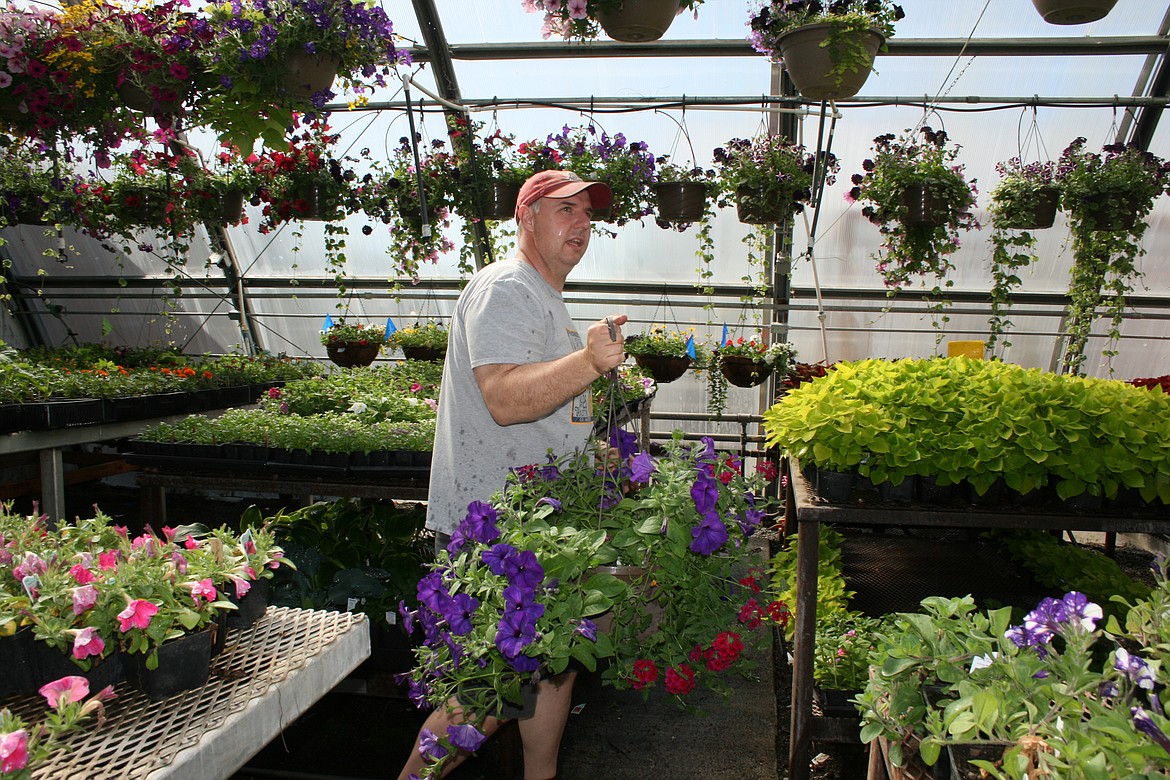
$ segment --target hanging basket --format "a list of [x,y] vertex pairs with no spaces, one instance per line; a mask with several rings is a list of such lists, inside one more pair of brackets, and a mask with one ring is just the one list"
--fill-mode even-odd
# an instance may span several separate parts
[[281,80],[282,86],[286,94],[293,97],[308,100],[315,94],[330,89],[337,75],[340,64],[339,59],[326,55],[310,54],[298,47],[286,53],[284,60],[284,72]]
[[725,378],[732,384],[739,387],[752,387],[763,383],[773,371],[773,366],[762,362],[755,361],[749,358],[735,355],[720,356],[721,370]]
[[368,342],[364,344],[357,342],[339,342],[327,345],[327,354],[331,361],[342,367],[363,367],[371,365],[377,357],[381,348],[381,342]]
[[159,228],[165,227],[168,222],[168,216],[167,207],[171,198],[168,193],[155,187],[127,188],[122,191],[122,198],[119,206],[132,212],[138,224]]
[[446,351],[447,350],[429,347],[407,347],[403,346],[402,351],[406,359],[426,361],[441,361],[445,359]]
[[1130,230],[1136,225],[1139,200],[1127,192],[1102,192],[1090,198],[1084,198],[1074,207],[1087,229],[1100,231],[1117,231]]
[[520,189],[519,185],[493,181],[488,183],[486,189],[480,193],[478,201],[480,216],[485,219],[504,220],[513,218]]
[[[637,598],[643,605],[645,614],[649,615],[649,624],[638,635],[643,639],[650,637],[658,629],[664,614],[662,605],[657,602],[658,591],[645,567],[630,565],[603,565],[595,567],[588,572],[590,575],[599,574],[607,574],[615,577],[636,593]],[[593,618],[599,632],[612,635],[614,627],[614,616],[611,610]]]
[[944,198],[937,195],[934,187],[930,183],[910,184],[900,193],[899,200],[903,212],[902,223],[907,226],[918,227],[936,227],[946,224],[951,214]]
[[1036,9],[1047,23],[1055,25],[1072,25],[1090,23],[1104,18],[1113,8],[1118,0],[1032,0]]
[[35,196],[14,195],[7,193],[0,193],[0,206],[4,217],[9,224],[37,225],[42,226],[49,224],[45,216],[46,206]]
[[692,223],[701,219],[705,210],[708,189],[707,185],[699,182],[662,182],[654,185],[658,206],[659,220],[672,223]]
[[635,362],[640,367],[648,371],[658,383],[668,383],[678,379],[685,374],[693,360],[688,356],[679,357],[659,355],[634,355]]
[[[798,27],[779,36],[778,45],[783,66],[801,96],[814,101],[847,99],[857,94],[863,86],[872,70],[873,62],[885,39],[877,30],[867,30],[856,33],[857,44],[868,56],[868,64],[853,71],[847,71],[839,75],[832,74],[833,62],[832,50],[824,44],[834,26],[830,24],[812,24]],[[853,48],[855,44],[850,39],[841,46]]]
[[243,218],[245,200],[243,191],[238,189],[229,189],[215,194],[218,200],[217,217],[218,224],[225,225],[239,224]]
[[1022,230],[1029,230],[1050,228],[1054,224],[1060,198],[1060,189],[1055,186],[1044,186],[1039,188],[1034,198],[1027,204],[1021,204],[1017,213],[1017,218],[1003,223],[997,223],[997,227]]
[[338,202],[327,192],[324,186],[313,184],[303,184],[295,187],[291,194],[291,209],[293,218],[304,220],[329,220],[338,214]]
[[736,205],[739,221],[746,224],[773,224],[785,220],[793,211],[793,205],[789,202],[765,202],[764,197],[761,190],[747,186],[736,187]]
[[125,80],[122,84],[117,87],[117,92],[124,105],[130,110],[154,116],[171,115],[178,113],[183,109],[183,95],[167,100],[156,100],[150,92],[129,80]]
[[637,43],[658,40],[668,29],[679,12],[680,0],[625,0],[621,8],[615,11],[597,11],[597,20],[607,35],[616,41]]

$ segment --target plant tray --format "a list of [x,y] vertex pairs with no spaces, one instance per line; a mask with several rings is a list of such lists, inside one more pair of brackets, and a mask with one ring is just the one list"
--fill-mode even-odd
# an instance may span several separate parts
[[32,430],[47,430],[82,425],[96,424],[105,422],[105,402],[101,399],[60,399],[51,401],[22,404],[22,412],[26,417],[26,428]]
[[0,406],[0,434],[5,433],[9,433],[29,429],[24,411],[24,404],[5,404]]

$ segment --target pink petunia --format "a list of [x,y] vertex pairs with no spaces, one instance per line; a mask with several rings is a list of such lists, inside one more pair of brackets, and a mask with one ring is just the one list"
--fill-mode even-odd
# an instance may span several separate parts
[[6,733],[0,733],[0,773],[14,773],[27,767],[28,759],[28,732],[23,729]]
[[83,565],[79,563],[72,566],[69,570],[70,574],[79,585],[85,585],[92,582],[96,579],[95,575],[87,568]]
[[93,627],[87,627],[78,631],[75,636],[72,651],[73,657],[79,660],[92,656],[100,656],[105,650],[105,642]]
[[568,0],[566,5],[570,18],[577,20],[588,18],[587,0]]
[[201,598],[209,602],[216,601],[217,593],[211,578],[204,578],[204,579],[191,583],[192,596],[197,606]]
[[237,576],[229,575],[230,578],[235,586],[236,599],[242,598],[247,594],[251,588],[251,581],[246,578]]
[[116,550],[111,550],[99,553],[98,558],[98,565],[101,570],[109,570],[116,569],[118,565],[118,554]]
[[120,622],[120,630],[124,633],[128,632],[131,628],[146,629],[149,625],[152,617],[158,613],[159,607],[151,602],[143,599],[135,599],[121,612],[117,616]]
[[72,703],[80,701],[89,694],[89,684],[87,678],[77,675],[70,675],[40,686],[39,692],[47,701],[49,706],[55,709],[63,703]]
[[189,535],[186,538],[184,542],[184,547],[189,550],[198,548],[199,544],[197,540],[193,537]]
[[26,552],[21,563],[14,567],[12,571],[13,576],[18,580],[23,580],[25,577],[39,575],[45,573],[48,567],[46,562],[34,553],[30,552]]
[[422,389],[422,385],[416,382],[411,384],[410,388],[409,388],[412,393],[417,393]]
[[78,616],[96,605],[99,593],[97,589],[91,584],[87,584],[72,589],[73,613]]

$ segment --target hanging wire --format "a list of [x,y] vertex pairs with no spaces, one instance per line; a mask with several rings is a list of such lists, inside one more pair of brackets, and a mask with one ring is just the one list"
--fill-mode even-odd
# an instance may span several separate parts
[[697,161],[692,141],[686,123],[685,109],[685,103],[681,111],[681,119],[675,119],[672,115],[665,111],[657,108],[654,109],[654,113],[664,116],[676,124],[677,128],[676,133],[670,148],[670,158],[673,159],[676,157],[675,151],[681,138],[685,140],[687,144],[691,161],[691,168],[699,167]]
[[962,60],[964,53],[974,36],[982,20],[990,5],[991,0],[986,0],[985,4],[970,31],[941,84],[939,90],[931,102],[936,103],[951,92],[975,58],[973,56],[960,73],[948,85],[947,81],[954,72],[958,64]]
[[827,335],[827,318],[814,248],[817,240],[816,236],[823,199],[836,123],[838,114],[833,102],[827,140],[825,138],[825,123],[829,102],[823,100],[818,124],[816,157],[814,168],[813,206],[814,210],[811,226],[806,225],[809,235],[809,242],[805,254],[809,261],[813,276],[813,283],[817,304],[817,316],[821,338],[823,361],[828,362]]

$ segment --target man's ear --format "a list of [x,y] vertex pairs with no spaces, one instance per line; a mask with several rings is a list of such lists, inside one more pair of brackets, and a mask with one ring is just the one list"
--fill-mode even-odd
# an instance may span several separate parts
[[535,213],[531,207],[527,205],[523,205],[519,207],[519,225],[530,232],[534,232],[534,227]]

